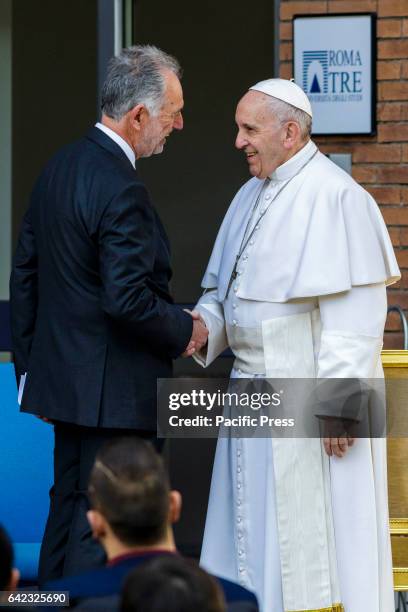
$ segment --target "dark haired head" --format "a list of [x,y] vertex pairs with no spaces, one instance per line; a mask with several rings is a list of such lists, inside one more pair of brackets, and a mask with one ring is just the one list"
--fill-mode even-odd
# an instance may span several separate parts
[[91,506],[105,517],[115,535],[125,544],[131,546],[156,544],[166,533],[169,508],[169,484],[163,462],[150,443],[135,437],[125,437],[113,440],[103,446],[98,453],[90,476],[89,491]]
[[11,542],[4,528],[0,524],[0,591],[7,590],[10,584],[12,576],[13,558],[13,551],[12,547]]
[[195,563],[176,555],[159,556],[141,565],[130,573],[126,579],[122,593],[120,612],[224,612],[226,608],[224,598],[218,582]]

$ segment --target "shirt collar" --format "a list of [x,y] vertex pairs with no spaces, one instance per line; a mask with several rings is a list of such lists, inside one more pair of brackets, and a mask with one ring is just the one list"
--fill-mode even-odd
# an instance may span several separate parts
[[313,154],[317,150],[317,146],[310,139],[305,146],[287,161],[276,169],[269,177],[273,183],[275,182],[287,180],[293,177],[302,167]]
[[121,147],[124,152],[128,158],[134,168],[136,167],[136,160],[135,153],[127,142],[118,134],[114,131],[108,127],[99,122],[94,125],[102,131]]
[[127,553],[120,554],[107,561],[107,566],[111,567],[131,559],[135,559],[143,557],[169,555],[176,555],[180,554],[175,550],[173,551],[166,549],[159,549],[161,548],[154,549],[148,548],[150,549],[140,549],[136,551],[130,551]]

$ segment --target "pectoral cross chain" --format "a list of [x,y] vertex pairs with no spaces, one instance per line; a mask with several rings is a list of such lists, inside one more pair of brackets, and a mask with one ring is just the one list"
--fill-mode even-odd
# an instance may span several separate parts
[[251,222],[256,210],[265,186],[269,183],[269,179],[266,179],[258,194],[245,230],[240,247],[239,251],[236,257],[235,264],[233,268],[227,289],[226,298],[228,298],[229,292],[233,283],[238,275],[237,269],[240,257],[243,253],[256,229],[258,229],[258,225],[260,221],[269,209],[271,205],[278,197],[285,188],[290,184],[293,179],[301,173],[301,172],[317,154],[319,150],[317,148],[312,155],[301,167],[296,174],[291,177],[278,191],[265,209],[261,213],[257,222],[247,237],[247,235]]
[[238,275],[237,268],[239,260],[241,254],[238,254],[236,257],[234,268],[233,268],[229,282],[226,294],[226,298],[228,297],[229,293],[229,292],[234,281],[237,277]]

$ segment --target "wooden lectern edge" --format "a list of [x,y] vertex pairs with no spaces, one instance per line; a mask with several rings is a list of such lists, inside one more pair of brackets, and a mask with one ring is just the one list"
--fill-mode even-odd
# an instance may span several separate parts
[[[408,351],[404,350],[383,350],[381,354],[383,367],[386,369],[389,368],[408,368]],[[393,567],[393,571],[394,591],[408,591],[408,567]],[[408,536],[408,518],[390,518],[390,532],[392,537],[404,536]]]
[[383,366],[387,368],[396,367],[408,367],[408,351],[404,350],[384,350],[381,352],[382,362]]

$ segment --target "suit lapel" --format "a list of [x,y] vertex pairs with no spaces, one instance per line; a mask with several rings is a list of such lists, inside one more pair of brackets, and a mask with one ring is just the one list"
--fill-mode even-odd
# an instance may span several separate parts
[[100,129],[96,127],[92,127],[86,134],[85,137],[108,151],[120,159],[125,161],[132,167],[131,163],[123,150],[119,145]]
[[[87,133],[85,137],[108,151],[123,161],[124,160],[132,167],[128,158],[120,146],[101,130],[96,127],[92,127]],[[159,233],[159,234],[170,258],[170,243],[166,232],[158,214],[155,208],[152,205]]]

